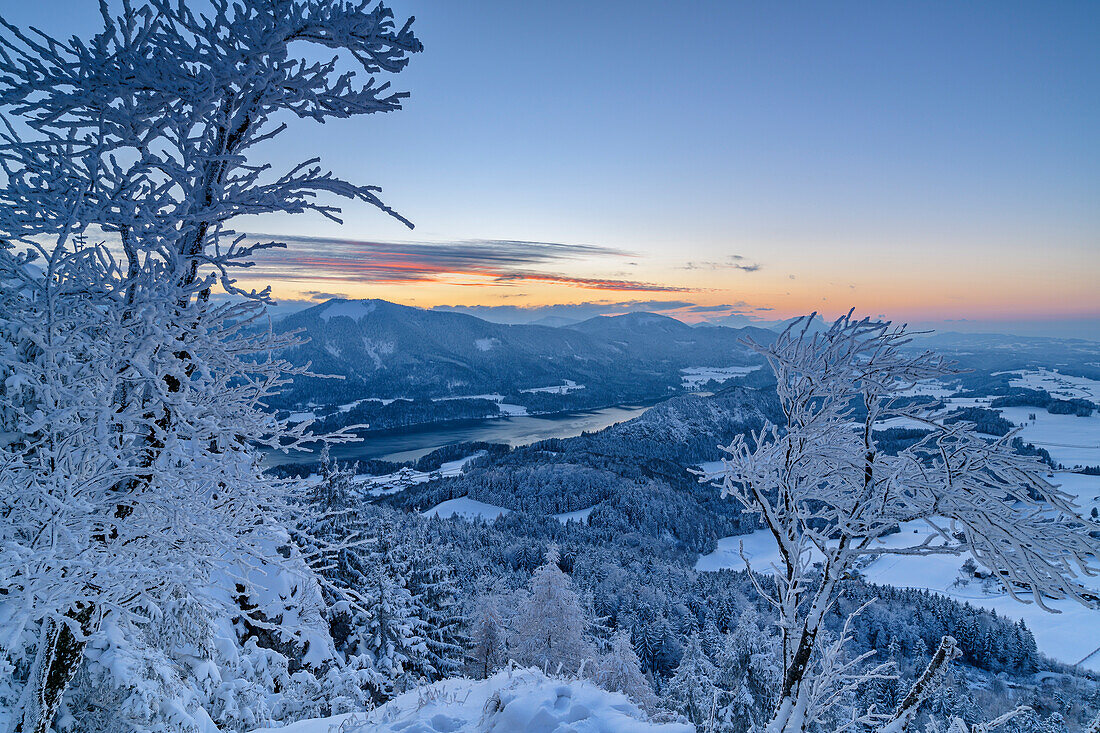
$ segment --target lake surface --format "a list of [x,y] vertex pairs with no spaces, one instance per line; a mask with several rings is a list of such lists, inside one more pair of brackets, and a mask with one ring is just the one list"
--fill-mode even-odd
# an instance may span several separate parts
[[[575,437],[584,432],[594,432],[638,416],[653,406],[648,404],[637,406],[615,406],[597,410],[540,416],[516,416],[487,419],[454,421],[427,426],[364,434],[365,439],[359,442],[332,446],[329,451],[333,457],[345,461],[380,459],[396,461],[414,460],[440,447],[462,442],[482,441],[519,446],[547,439]],[[291,453],[269,453],[263,463],[268,466],[316,460],[317,453],[289,452]]]

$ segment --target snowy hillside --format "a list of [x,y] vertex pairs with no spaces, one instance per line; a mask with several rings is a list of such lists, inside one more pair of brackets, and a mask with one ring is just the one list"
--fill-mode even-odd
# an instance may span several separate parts
[[337,730],[343,733],[526,733],[692,733],[694,725],[649,722],[646,715],[622,694],[606,692],[586,681],[553,679],[535,669],[503,670],[485,681],[462,679],[447,680],[401,695],[367,714],[354,714],[302,721],[286,727],[258,729],[252,733],[324,733]]

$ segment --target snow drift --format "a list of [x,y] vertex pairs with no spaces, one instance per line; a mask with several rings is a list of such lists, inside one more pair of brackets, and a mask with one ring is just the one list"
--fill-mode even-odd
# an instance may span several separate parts
[[328,733],[333,730],[347,733],[547,733],[693,733],[694,727],[688,724],[650,722],[642,711],[623,694],[607,692],[586,681],[550,678],[535,668],[502,671],[484,681],[461,679],[445,680],[399,696],[368,714],[348,715],[302,721],[283,728],[260,729],[252,733]]

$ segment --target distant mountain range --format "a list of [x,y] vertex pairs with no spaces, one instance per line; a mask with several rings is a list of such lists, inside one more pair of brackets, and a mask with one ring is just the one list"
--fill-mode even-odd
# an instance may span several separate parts
[[[301,330],[310,341],[283,353],[294,364],[310,363],[313,373],[338,376],[342,379],[300,378],[273,402],[273,407],[292,410],[308,405],[340,405],[366,399],[432,399],[483,396],[492,401],[542,413],[660,400],[687,391],[682,370],[708,368],[692,389],[713,389],[737,375],[727,368],[763,364],[762,359],[744,345],[745,338],[767,344],[791,321],[777,321],[768,329],[759,327],[691,326],[668,316],[643,312],[598,317],[562,325],[508,325],[453,311],[421,309],[381,300],[333,300],[290,314],[276,323],[279,330]],[[1080,340],[992,335],[943,333],[915,338],[913,348],[934,348],[976,373],[962,379],[976,385],[990,373],[1049,365],[1082,376],[1100,378],[1100,343]],[[484,404],[466,417],[483,416]],[[823,329],[826,324],[817,318],[811,330]],[[765,378],[766,368],[748,382]],[[418,412],[430,412],[430,405],[421,405]]]
[[[697,329],[672,318],[647,312],[596,318],[563,326],[495,324],[470,315],[404,306],[381,300],[333,300],[286,316],[276,326],[281,331],[301,329],[310,341],[283,354],[295,364],[311,363],[314,373],[342,376],[342,380],[302,378],[284,395],[279,406],[344,403],[366,398],[433,398],[484,395],[538,395],[538,399],[575,406],[592,406],[665,397],[683,390],[681,370],[693,367],[727,367],[759,364],[763,361],[741,342],[747,337],[766,342],[776,337],[773,331],[753,327]],[[567,384],[566,380],[581,386],[566,395],[523,392]]]

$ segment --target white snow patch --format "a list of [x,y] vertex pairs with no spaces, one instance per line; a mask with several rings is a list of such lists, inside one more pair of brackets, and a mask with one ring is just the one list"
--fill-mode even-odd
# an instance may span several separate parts
[[535,669],[503,670],[487,680],[477,681],[461,678],[445,680],[405,693],[368,713],[345,715],[299,722],[286,727],[258,729],[252,733],[328,733],[339,730],[343,733],[524,733],[693,733],[693,725],[677,723],[651,723],[640,709],[621,693],[609,693],[587,681],[552,678]]
[[500,340],[494,337],[492,338],[480,338],[475,340],[475,345],[478,350],[484,352],[489,351],[500,344]]
[[921,396],[939,399],[950,397],[957,391],[955,387],[945,385],[937,380],[926,380],[920,382],[906,390],[899,392],[900,395],[907,396]]
[[312,411],[305,411],[301,412],[296,412],[289,414],[286,420],[291,423],[299,423],[311,420],[316,419],[316,414]]
[[342,413],[346,413],[363,402],[377,402],[383,405],[387,405],[398,400],[407,401],[413,401],[408,398],[395,398],[391,399],[373,398],[365,398],[337,406],[338,411]]
[[691,390],[695,389],[713,379],[720,382],[739,376],[743,376],[758,369],[763,365],[753,366],[713,367],[692,367],[681,369],[683,384],[684,388]]
[[521,393],[538,393],[565,394],[576,390],[585,389],[585,385],[579,385],[570,379],[565,379],[563,385],[558,385],[520,390]]
[[368,338],[363,338],[364,349],[373,362],[376,368],[382,368],[383,365],[382,356],[394,354],[395,346],[393,342],[387,341],[374,341]]
[[447,500],[421,513],[426,517],[433,517],[448,518],[456,516],[465,519],[483,518],[487,520],[493,520],[499,516],[509,514],[512,510],[465,497],[460,497],[453,499]]
[[596,505],[575,511],[562,513],[553,515],[557,520],[563,524],[574,521],[587,524],[589,516]]
[[501,394],[492,394],[468,395],[433,398],[433,401],[444,401],[459,400],[482,399],[496,402],[502,415],[507,416],[524,416],[528,414],[526,408],[522,406],[502,402],[506,398]]
[[376,303],[369,301],[341,300],[337,300],[332,302],[321,311],[319,315],[323,319],[342,317],[346,317],[356,320],[360,319],[373,312],[376,308]]

